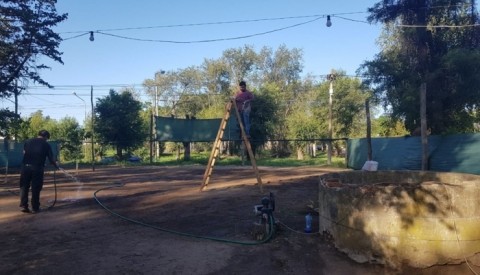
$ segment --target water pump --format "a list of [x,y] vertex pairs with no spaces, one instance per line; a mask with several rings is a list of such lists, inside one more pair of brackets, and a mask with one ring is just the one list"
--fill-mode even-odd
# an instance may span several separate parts
[[273,213],[275,209],[275,199],[274,194],[270,192],[269,197],[263,197],[261,200],[261,205],[254,205],[254,213],[259,219],[254,225],[253,235],[255,239],[260,240],[264,239],[267,236],[271,236],[274,232],[275,221],[274,218]]

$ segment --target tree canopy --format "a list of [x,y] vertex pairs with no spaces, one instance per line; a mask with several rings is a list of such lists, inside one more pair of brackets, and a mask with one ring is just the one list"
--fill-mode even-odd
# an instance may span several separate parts
[[23,79],[26,80],[31,80],[40,84],[50,86],[39,74],[39,70],[44,69],[49,67],[41,63],[36,63],[41,55],[63,64],[61,57],[61,52],[57,51],[61,40],[60,36],[51,29],[53,27],[67,18],[68,14],[57,14],[55,6],[56,0],[4,0],[0,2],[0,97],[7,97],[11,95],[15,92],[15,81]]
[[102,144],[107,144],[116,147],[117,157],[123,160],[123,150],[134,149],[143,143],[147,136],[146,126],[140,115],[142,108],[142,104],[135,97],[131,90],[124,90],[118,94],[115,90],[110,90],[109,95],[103,98],[98,99],[95,108],[95,133],[97,133],[99,140]]
[[[238,91],[238,80],[246,80],[249,90],[253,91],[256,97],[252,105],[252,144],[256,147],[263,145],[269,140],[273,142],[274,154],[278,156],[290,155],[292,145],[302,150],[309,140],[329,138],[326,129],[328,114],[328,81],[309,76],[302,78],[303,60],[302,51],[296,48],[290,49],[283,45],[275,49],[263,47],[256,51],[251,45],[238,48],[225,50],[221,58],[205,60],[201,66],[164,72],[155,74],[155,78],[144,81],[147,94],[155,101],[155,94],[159,103],[159,116],[173,116],[182,118],[193,115],[199,118],[218,118],[223,116],[225,104]],[[361,136],[364,123],[363,109],[366,95],[359,80],[347,77],[344,71],[338,70],[338,76],[335,86],[333,109],[334,137]],[[289,142],[294,139],[301,139],[303,142]]]
[[15,129],[20,125],[20,116],[8,110],[2,109],[0,109],[0,136],[10,138],[16,134],[17,133],[14,133]]
[[366,78],[365,83],[373,89],[375,97],[387,108],[394,119],[404,121],[406,128],[412,132],[420,126],[420,83],[426,83],[427,91],[427,115],[428,127],[432,134],[442,134],[456,132],[472,132],[474,123],[477,119],[475,109],[480,103],[480,78],[474,76],[480,74],[480,28],[473,26],[479,23],[478,13],[475,9],[474,1],[458,0],[453,1],[427,0],[416,1],[408,0],[398,0],[396,1],[381,1],[369,9],[369,21],[385,23],[384,33],[380,40],[381,52],[376,55],[375,59],[364,63],[358,71]]

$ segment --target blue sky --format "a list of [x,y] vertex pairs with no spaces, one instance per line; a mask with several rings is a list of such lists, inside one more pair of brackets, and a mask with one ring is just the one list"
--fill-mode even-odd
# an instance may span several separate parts
[[[79,123],[83,123],[86,108],[90,112],[90,86],[93,85],[94,99],[105,96],[110,88],[120,90],[122,85],[133,86],[140,90],[140,84],[160,70],[174,70],[200,65],[206,59],[218,59],[226,49],[253,45],[257,51],[266,45],[274,50],[283,44],[290,48],[302,48],[304,60],[304,74],[325,75],[332,69],[342,69],[353,76],[358,66],[366,60],[371,60],[378,51],[376,41],[381,31],[381,26],[366,24],[367,11],[377,0],[337,0],[333,1],[319,0],[252,0],[234,1],[206,0],[202,1],[184,0],[167,1],[153,0],[81,0],[62,0],[57,3],[57,12],[70,14],[68,19],[55,28],[64,40],[60,47],[64,65],[42,60],[53,68],[41,72],[42,77],[57,88],[53,89],[42,88],[31,82],[26,93],[19,97],[19,111],[23,117],[38,110],[57,120],[68,116],[76,118]],[[204,43],[169,43],[139,40],[163,40],[183,42],[234,38],[268,32],[282,28],[286,29],[252,37]],[[13,102],[3,99],[1,103],[3,108],[13,109]],[[256,20],[256,22],[211,24],[204,23],[243,21]],[[329,29],[326,25],[326,15],[331,15],[332,25]],[[88,34],[90,30],[94,32],[95,40],[91,42]],[[280,20],[258,20],[294,17]],[[294,27],[286,28],[297,24],[301,25]],[[119,38],[107,34],[125,37]],[[81,98],[75,97],[73,91]]]

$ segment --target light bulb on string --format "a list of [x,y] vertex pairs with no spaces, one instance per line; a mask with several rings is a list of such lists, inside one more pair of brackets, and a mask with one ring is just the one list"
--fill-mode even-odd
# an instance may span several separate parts
[[326,25],[327,27],[331,27],[332,26],[331,17],[330,15],[327,15],[327,20]]
[[94,35],[93,31],[90,31],[90,35],[89,40],[93,42],[94,40]]

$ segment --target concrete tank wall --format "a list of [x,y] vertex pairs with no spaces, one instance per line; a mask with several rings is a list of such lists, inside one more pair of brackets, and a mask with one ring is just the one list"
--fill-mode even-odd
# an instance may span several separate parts
[[376,262],[396,266],[404,264],[416,267],[425,267],[438,264],[457,263],[480,252],[480,176],[468,174],[413,171],[381,171],[375,172],[359,171],[326,174],[320,178],[319,199],[319,216],[320,230],[333,239],[335,246],[358,262]]

